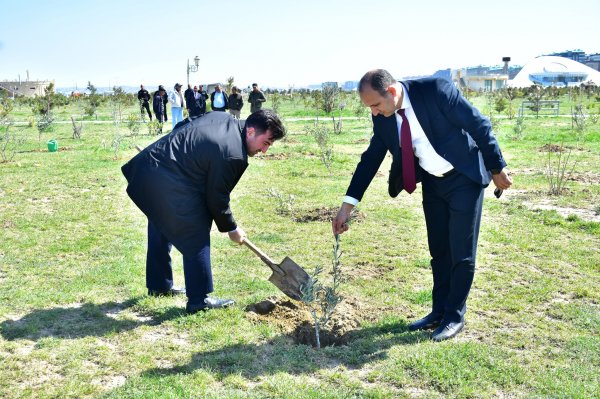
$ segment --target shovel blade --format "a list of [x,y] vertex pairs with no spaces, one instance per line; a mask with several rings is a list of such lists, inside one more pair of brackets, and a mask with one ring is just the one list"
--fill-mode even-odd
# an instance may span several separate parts
[[284,273],[278,273],[275,270],[268,280],[272,283],[289,297],[295,300],[301,300],[302,298],[301,287],[305,285],[310,281],[310,277],[305,270],[288,257],[286,257],[278,266]]

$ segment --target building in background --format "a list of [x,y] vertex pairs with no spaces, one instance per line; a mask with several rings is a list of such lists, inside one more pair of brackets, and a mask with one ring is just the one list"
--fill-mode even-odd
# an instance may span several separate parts
[[580,63],[598,71],[600,71],[600,53],[591,54],[587,54],[582,50],[577,49],[575,50],[569,50],[562,52],[547,54],[547,56],[554,56],[567,58]]
[[516,77],[509,82],[509,86],[516,87],[528,87],[535,84],[543,86],[569,87],[592,83],[600,86],[600,72],[572,59],[563,57],[553,56],[540,56],[525,65]]
[[0,91],[5,91],[12,97],[20,97],[18,96],[29,97],[41,96],[45,95],[45,89],[53,82],[49,81],[0,81]]

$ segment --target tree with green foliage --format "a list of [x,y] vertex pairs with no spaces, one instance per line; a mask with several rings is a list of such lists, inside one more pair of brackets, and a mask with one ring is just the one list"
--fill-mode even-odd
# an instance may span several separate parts
[[[325,113],[326,115],[330,115],[332,119],[334,129],[334,133],[338,134],[341,133],[342,123],[342,117],[341,112],[345,106],[345,103],[342,107],[342,103],[340,100],[340,89],[337,87],[330,86],[326,86],[322,88],[322,99],[321,108]],[[334,111],[339,109],[339,116],[337,122],[336,120]]]
[[333,244],[332,259],[332,282],[331,286],[325,286],[318,280],[324,270],[322,266],[316,266],[307,284],[301,287],[302,298],[301,299],[308,307],[314,323],[316,347],[321,348],[320,334],[322,329],[328,324],[336,307],[343,299],[339,292],[339,288],[342,282],[342,275],[340,258],[342,254],[340,247],[340,236],[335,234],[335,243]]
[[89,95],[86,97],[87,101],[87,104],[84,109],[85,114],[91,117],[95,115],[98,108],[102,103],[102,97],[98,94],[95,86],[89,81],[88,82],[87,90],[89,91]]
[[113,93],[110,98],[113,109],[113,119],[116,124],[122,122],[122,116],[123,108],[129,104],[129,97],[122,87],[116,87],[116,85],[113,89]]
[[545,94],[543,89],[540,85],[535,85],[529,89],[529,93],[527,97],[530,102],[533,104],[528,107],[536,114],[536,119],[539,118],[539,112],[541,108],[541,102],[543,99]]
[[226,93],[231,94],[233,86],[234,86],[234,76],[231,76],[227,78],[227,84],[224,89],[225,89]]

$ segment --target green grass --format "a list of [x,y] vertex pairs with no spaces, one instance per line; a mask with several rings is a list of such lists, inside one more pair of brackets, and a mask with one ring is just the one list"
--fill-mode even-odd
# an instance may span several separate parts
[[[425,333],[407,331],[407,323],[429,311],[431,278],[420,192],[389,199],[386,186],[388,158],[359,206],[364,217],[342,236],[342,269],[348,276],[341,293],[358,301],[370,319],[351,335],[348,345],[318,349],[296,344],[273,324],[251,322],[245,315],[244,307],[279,293],[267,280],[269,271],[252,253],[215,231],[211,241],[216,296],[236,298],[238,304],[230,309],[189,316],[184,313],[185,298],[152,298],[145,296],[145,218],[127,197],[120,166],[136,153],[135,144],[146,145],[158,138],[145,135],[131,137],[124,125],[85,123],[81,140],[72,140],[71,124],[57,124],[39,140],[37,130],[23,126],[11,127],[23,140],[12,162],[0,165],[0,398],[380,398],[445,397],[599,398],[600,342],[600,224],[584,216],[597,214],[600,195],[600,125],[591,125],[579,141],[571,130],[569,118],[527,118],[524,137],[516,142],[509,139],[514,121],[502,119],[497,133],[514,179],[514,186],[499,201],[486,191],[475,282],[470,297],[466,328],[454,341],[432,344]],[[282,108],[291,137],[274,145],[267,157],[255,157],[232,195],[232,208],[237,220],[257,245],[278,260],[288,255],[309,271],[317,265],[329,266],[332,241],[330,222],[294,222],[290,216],[278,214],[276,200],[267,196],[267,188],[295,196],[294,213],[300,216],[319,208],[337,208],[369,136],[368,120],[346,120],[343,134],[330,136],[334,146],[334,164],[330,171],[320,163],[317,146],[303,128],[314,121],[293,121],[303,106],[286,103]],[[562,142],[571,147],[578,164],[563,196],[548,196],[543,145]],[[564,216],[554,209],[533,209],[540,204],[589,211],[583,216]],[[180,254],[174,253],[175,282],[183,284]],[[57,120],[65,120],[79,109],[74,105],[59,109]],[[46,140],[56,138],[62,151],[47,153]],[[15,119],[25,121],[30,116],[25,106],[13,113]],[[97,119],[110,121],[111,110],[103,106]],[[112,144],[116,136],[125,136],[115,149]]]

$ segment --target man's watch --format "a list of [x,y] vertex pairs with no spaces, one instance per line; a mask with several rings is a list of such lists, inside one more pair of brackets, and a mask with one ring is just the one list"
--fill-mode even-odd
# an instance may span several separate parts
[[489,171],[493,174],[491,175],[496,175],[501,173],[502,171],[502,169],[492,169]]

